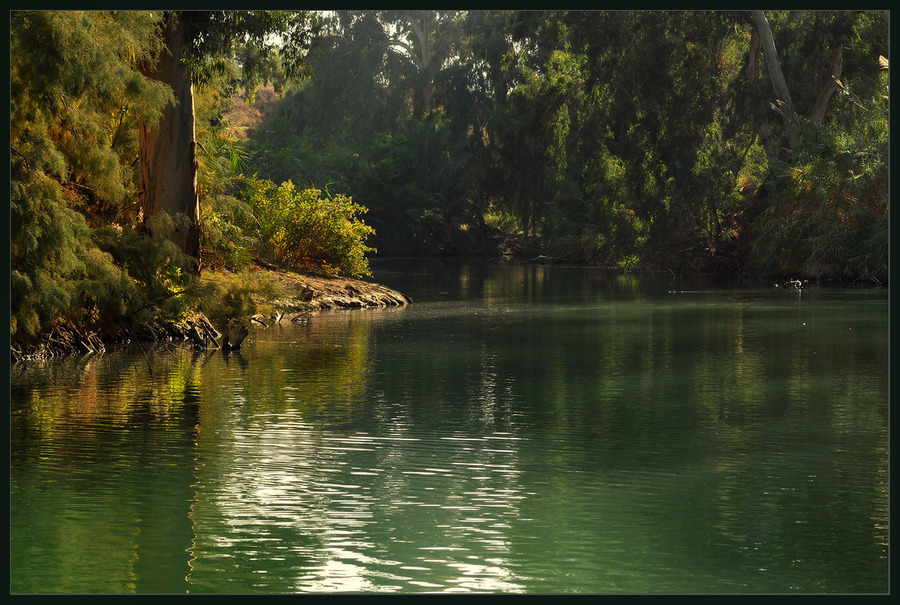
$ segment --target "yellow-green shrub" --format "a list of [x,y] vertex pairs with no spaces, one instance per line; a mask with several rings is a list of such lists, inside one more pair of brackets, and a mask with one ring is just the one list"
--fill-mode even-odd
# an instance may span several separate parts
[[353,202],[351,198],[341,195],[333,195],[314,188],[297,190],[290,180],[277,185],[270,181],[253,178],[249,182],[249,201],[256,217],[255,254],[280,266],[335,275],[342,273],[354,276],[371,275],[366,254],[374,249],[366,245],[366,239],[375,232],[358,217],[368,210]]

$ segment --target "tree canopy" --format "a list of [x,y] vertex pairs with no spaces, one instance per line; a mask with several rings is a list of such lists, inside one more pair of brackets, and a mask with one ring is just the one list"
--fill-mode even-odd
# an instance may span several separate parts
[[[775,11],[771,13],[682,11],[342,11],[325,22],[322,49],[311,66],[315,76],[289,89],[272,117],[249,139],[253,168],[268,178],[330,183],[368,208],[378,248],[386,253],[425,254],[487,251],[497,243],[499,226],[520,232],[520,246],[573,260],[620,266],[644,265],[739,274],[746,271],[795,272],[825,279],[882,282],[886,279],[887,187],[887,14],[882,11]],[[780,212],[795,217],[790,176],[828,166],[823,153],[868,158],[866,173],[831,170],[828,187],[810,194],[822,204],[829,195],[869,211],[820,217],[823,233],[816,246],[787,248],[774,242],[809,239],[777,218]],[[839,260],[842,235],[860,229],[880,236],[879,252],[860,265],[860,253]],[[870,177],[883,202],[862,201],[859,185]],[[825,152],[820,146],[826,140],[850,146]],[[879,132],[856,140],[852,133]]]

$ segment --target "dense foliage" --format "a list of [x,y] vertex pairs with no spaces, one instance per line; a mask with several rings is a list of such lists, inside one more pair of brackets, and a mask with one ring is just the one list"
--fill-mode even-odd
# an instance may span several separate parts
[[196,156],[204,267],[240,271],[258,259],[297,269],[366,276],[369,254],[543,254],[572,261],[627,267],[650,266],[737,276],[747,272],[872,284],[888,283],[888,11],[772,11],[768,13],[681,11],[336,11],[322,14],[273,12],[12,11],[10,15],[11,336],[15,342],[34,341],[62,322],[90,331],[162,311],[178,315],[197,303],[189,294],[204,291],[191,262],[169,238],[184,217],[141,213],[141,124],[153,124],[174,102],[173,88],[141,71],[168,51],[163,25],[178,22],[186,37],[183,59],[194,84]]
[[[338,11],[326,23],[312,78],[289,88],[274,114],[254,131],[248,141],[251,168],[267,179],[329,184],[369,209],[368,220],[376,229],[375,244],[383,254],[492,253],[513,234],[520,251],[623,267],[644,265],[736,275],[750,271],[882,284],[887,278],[887,12],[775,11],[769,14],[777,55],[791,93],[792,120],[781,117],[753,19],[747,12],[667,12]],[[819,207],[830,195],[853,200],[855,210],[802,216],[799,175],[812,178],[806,201]],[[862,153],[866,159],[849,180],[832,159]],[[430,23],[430,35],[418,35]]]

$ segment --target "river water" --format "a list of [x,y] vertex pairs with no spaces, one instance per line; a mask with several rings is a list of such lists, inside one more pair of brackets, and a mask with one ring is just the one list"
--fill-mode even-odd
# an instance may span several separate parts
[[167,343],[11,366],[10,585],[11,593],[286,593],[321,592],[662,593],[883,593],[888,591],[889,501],[888,300],[887,291],[696,286],[667,277],[615,276],[596,269],[520,265],[387,261],[375,265],[375,279],[415,298],[406,308],[321,312],[252,332],[240,353],[196,352]]

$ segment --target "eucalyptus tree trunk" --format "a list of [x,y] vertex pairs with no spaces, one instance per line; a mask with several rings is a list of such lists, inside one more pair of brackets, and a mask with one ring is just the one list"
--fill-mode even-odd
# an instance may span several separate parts
[[197,165],[194,125],[193,91],[189,72],[181,60],[184,46],[184,29],[177,16],[168,16],[164,36],[167,52],[163,52],[157,63],[143,66],[142,73],[151,79],[166,83],[172,88],[177,103],[167,106],[157,124],[140,124],[141,209],[145,228],[152,230],[152,218],[164,212],[174,219],[174,231],[167,235],[188,257],[194,259],[193,270],[200,273],[200,200],[197,179]]
[[792,124],[796,116],[793,107],[786,81],[782,71],[771,29],[763,11],[751,11],[751,16],[760,40],[761,49],[766,63],[767,71],[775,93],[775,100],[772,106],[782,117],[789,144],[792,148],[797,146],[800,142],[800,138]]
[[791,101],[789,92],[781,67],[774,41],[773,34],[763,11],[751,11],[752,17],[761,41],[762,49],[770,79],[776,94],[776,98],[790,105]]
[[435,63],[437,54],[435,49],[433,37],[433,12],[429,10],[419,11],[419,19],[411,15],[408,20],[412,31],[418,43],[418,52],[411,50],[422,79],[421,100],[421,106],[416,109],[419,116],[424,115],[431,107],[434,91],[434,77]]
[[[754,110],[758,112],[757,122],[758,122],[757,132],[761,144],[770,162],[777,160],[780,154],[780,144],[775,136],[773,127],[769,118],[770,113],[768,103],[762,102],[759,108]],[[759,75],[759,63],[758,58],[761,51],[761,40],[757,32],[754,29],[751,33],[750,49],[747,74],[754,80],[758,79]]]

